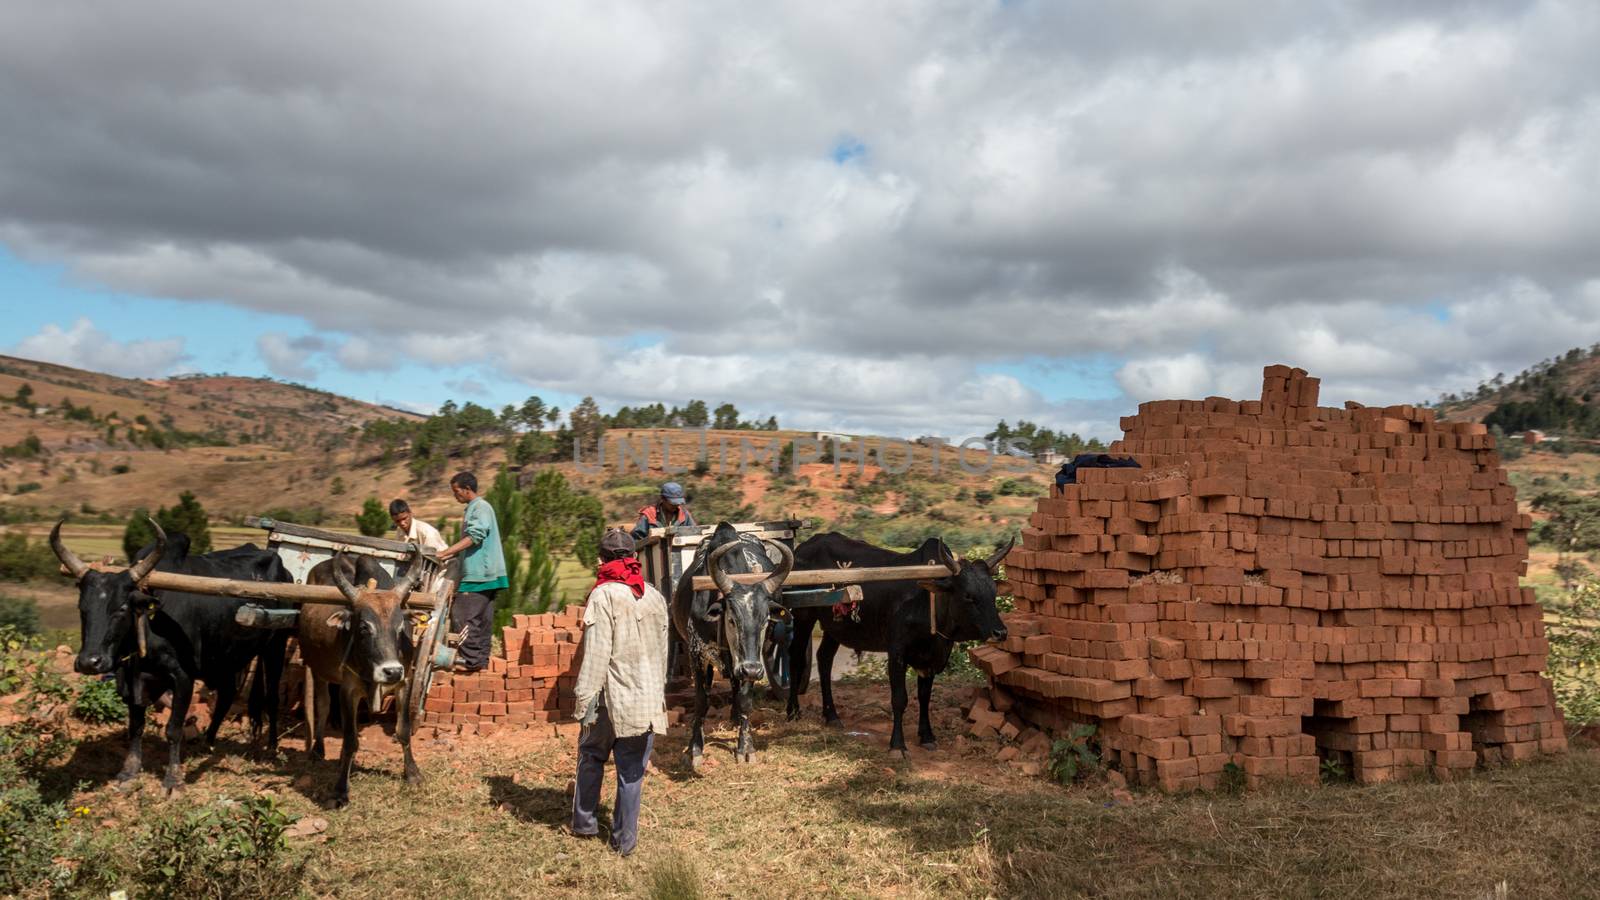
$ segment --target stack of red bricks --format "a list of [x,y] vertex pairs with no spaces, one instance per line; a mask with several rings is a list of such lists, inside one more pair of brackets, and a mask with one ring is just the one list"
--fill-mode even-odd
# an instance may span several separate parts
[[583,608],[576,605],[558,613],[514,616],[511,624],[502,630],[503,655],[491,657],[488,670],[471,674],[438,673],[425,702],[421,726],[434,729],[433,734],[491,734],[508,729],[536,730],[555,736],[562,733],[562,726],[573,719],[575,685],[581,657],[579,653]]
[[1333,760],[1363,783],[1426,771],[1448,778],[1481,762],[1518,760],[1566,748],[1563,727],[1544,669],[1548,646],[1533,589],[1521,587],[1530,518],[1520,513],[1491,438],[1480,424],[1437,422],[1431,410],[1407,406],[1319,408],[1317,381],[1302,370],[1271,366],[1259,401],[1161,401],[1142,404],[1111,452],[1136,458],[1142,469],[1079,469],[1077,483],[1040,502],[1005,570],[1016,606],[1007,643],[973,652],[1020,719],[1059,732],[1076,723],[1097,724],[1103,752],[1132,779],[1174,790],[1214,786],[1231,763],[1253,784],[1269,777],[1316,781],[1323,760]]

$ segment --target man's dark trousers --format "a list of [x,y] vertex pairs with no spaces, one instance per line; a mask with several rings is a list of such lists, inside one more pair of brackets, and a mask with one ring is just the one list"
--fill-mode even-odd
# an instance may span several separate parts
[[458,649],[457,664],[470,669],[485,669],[490,658],[494,616],[494,600],[497,590],[479,592],[457,593],[454,599],[451,616],[454,631],[467,630],[467,636]]
[[596,811],[601,795],[607,758],[614,758],[617,774],[617,795],[612,817],[610,846],[625,856],[633,851],[637,842],[642,782],[653,745],[653,731],[631,737],[615,737],[607,709],[601,705],[596,723],[583,729],[579,740],[579,757],[571,828],[574,834],[591,835],[598,833]]

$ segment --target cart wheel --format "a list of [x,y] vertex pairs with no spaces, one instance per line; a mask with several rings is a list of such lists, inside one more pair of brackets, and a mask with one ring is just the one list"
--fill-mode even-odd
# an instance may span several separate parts
[[452,663],[454,651],[446,643],[453,584],[443,579],[438,585],[440,593],[430,613],[429,620],[415,650],[411,679],[406,700],[414,722],[420,722],[424,704],[432,683],[434,673],[437,669],[450,667]]

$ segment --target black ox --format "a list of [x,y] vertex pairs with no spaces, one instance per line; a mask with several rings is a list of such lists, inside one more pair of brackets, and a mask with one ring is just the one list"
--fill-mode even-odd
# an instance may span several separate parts
[[955,642],[1004,640],[1008,633],[996,609],[995,569],[1012,547],[1011,541],[983,561],[958,560],[941,540],[932,537],[911,553],[896,553],[833,532],[812,537],[794,551],[797,570],[828,570],[847,567],[880,567],[936,564],[945,566],[952,574],[926,582],[912,580],[863,583],[863,598],[852,614],[828,608],[805,607],[794,609],[795,629],[790,648],[791,677],[787,710],[791,720],[800,716],[799,698],[809,683],[809,654],[813,624],[820,623],[824,634],[816,652],[824,720],[829,724],[840,724],[831,689],[832,662],[839,647],[886,653],[893,711],[892,750],[906,751],[901,722],[908,700],[905,681],[907,667],[916,670],[919,707],[919,744],[930,750],[936,746],[928,709],[934,677],[946,669]]
[[125,572],[102,572],[91,568],[63,544],[58,523],[50,534],[50,546],[78,585],[82,644],[73,666],[80,673],[92,676],[115,672],[118,691],[128,707],[128,748],[118,781],[134,779],[142,769],[142,737],[148,703],[170,689],[173,698],[166,731],[170,758],[161,784],[169,793],[182,787],[182,760],[184,726],[197,679],[216,691],[216,700],[205,735],[206,746],[214,746],[217,731],[236,697],[240,676],[253,659],[260,659],[251,695],[252,733],[259,732],[259,709],[264,706],[268,721],[267,754],[275,754],[278,737],[278,699],[287,633],[239,626],[234,617],[245,600],[168,591],[144,593],[136,585],[153,571],[242,580],[292,582],[276,554],[249,546],[202,555],[188,555],[188,538],[176,533],[171,540],[152,520],[156,538]]
[[[670,612],[674,628],[685,644],[696,682],[696,703],[688,750],[692,767],[699,770],[704,754],[703,722],[709,707],[709,692],[715,669],[728,677],[732,685],[732,715],[740,729],[734,757],[741,762],[754,762],[755,747],[750,732],[749,714],[754,704],[750,688],[766,674],[762,654],[767,623],[780,595],[782,582],[794,565],[794,553],[784,544],[741,535],[730,523],[722,522],[702,546],[676,586]],[[702,572],[712,577],[718,589],[714,592],[693,590],[692,578]],[[731,576],[765,573],[769,576],[752,584],[741,584]],[[781,558],[775,568],[766,548],[775,547]]]

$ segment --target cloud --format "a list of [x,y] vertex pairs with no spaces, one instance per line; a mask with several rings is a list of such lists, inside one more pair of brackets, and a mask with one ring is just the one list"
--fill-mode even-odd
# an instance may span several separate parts
[[314,381],[318,371],[308,363],[312,355],[326,349],[326,342],[314,336],[289,337],[281,333],[267,332],[257,337],[256,345],[259,356],[273,375],[284,379],[298,381]]
[[463,378],[444,381],[445,386],[457,394],[481,398],[489,396],[489,388],[482,382],[474,378],[467,377]]
[[540,389],[674,402],[673,389],[740,398],[783,419],[953,430],[984,415],[1114,423],[1117,409],[1052,399],[984,369],[1029,358],[1112,359],[1121,410],[1155,391],[1255,394],[1261,364],[1286,361],[1313,369],[1329,398],[1411,402],[1600,338],[1593,235],[1600,232],[1599,7],[1577,0],[1497,4],[1134,2],[1119,4],[905,0],[846,11],[824,4],[750,6],[715,0],[663,7],[629,0],[575,7],[481,3],[400,9],[371,0],[326,9],[292,2],[266,21],[189,0],[128,5],[103,1],[20,9],[0,34],[0,117],[30,123],[0,144],[0,242],[25,259],[65,265],[75,277],[122,292],[227,304],[303,319],[328,345],[311,351],[276,335],[257,348],[275,372],[485,364]]
[[68,330],[53,323],[46,324],[39,333],[23,339],[7,351],[16,356],[129,377],[157,377],[171,374],[186,357],[183,338],[151,339],[120,341],[94,326],[89,318],[78,318]]

